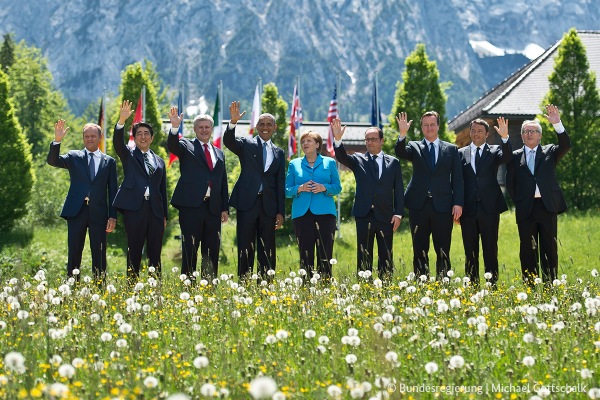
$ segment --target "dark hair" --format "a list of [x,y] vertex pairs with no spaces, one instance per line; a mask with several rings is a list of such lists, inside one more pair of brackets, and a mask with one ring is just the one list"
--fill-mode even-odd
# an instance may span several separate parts
[[367,129],[365,132],[365,136],[368,131],[373,129],[377,130],[377,131],[379,135],[379,139],[383,139],[384,137],[383,130],[381,128],[373,126],[372,126],[368,128]]
[[422,124],[422,119],[425,117],[431,116],[435,116],[437,121],[437,124],[439,127],[440,123],[440,115],[435,111],[428,111],[424,113],[421,118],[421,122]]
[[485,127],[486,133],[489,133],[489,124],[484,120],[480,118],[478,118],[476,119],[471,121],[470,126],[470,130],[473,124],[483,125]]
[[152,138],[154,134],[153,131],[153,129],[151,125],[143,122],[140,122],[133,124],[132,129],[132,131],[134,138],[139,127],[145,127],[149,129]]

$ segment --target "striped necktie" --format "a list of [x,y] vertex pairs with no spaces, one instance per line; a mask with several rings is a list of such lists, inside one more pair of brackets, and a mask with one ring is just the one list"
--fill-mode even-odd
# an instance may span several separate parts
[[148,158],[148,153],[143,153],[144,160],[147,168],[148,168],[149,174],[150,175],[152,175],[154,173],[155,169],[150,162]]

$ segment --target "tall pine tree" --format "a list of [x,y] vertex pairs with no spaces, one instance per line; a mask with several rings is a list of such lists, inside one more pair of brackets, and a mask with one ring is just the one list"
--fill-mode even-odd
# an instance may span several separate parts
[[14,52],[15,48],[14,40],[13,42],[12,38],[12,34],[8,33],[2,36],[4,40],[0,49],[0,68],[3,72],[8,73],[9,68],[14,64],[15,58]]
[[[600,97],[596,84],[596,73],[590,70],[585,48],[575,28],[565,34],[559,46],[553,72],[549,75],[550,89],[541,104],[543,112],[545,104],[555,104],[561,112],[561,120],[570,137],[572,146],[569,152],[557,165],[556,172],[569,207],[583,209],[600,206],[600,159],[597,154],[600,143]],[[538,116],[543,125],[542,144],[556,142],[554,130],[544,117]]]
[[9,96],[9,89],[7,76],[0,70],[0,172],[0,218],[0,230],[8,230],[13,226],[15,221],[24,216],[27,212],[26,205],[31,196],[31,191],[34,181],[34,171],[32,165],[32,156],[30,150],[30,145],[17,120]]
[[421,130],[420,118],[426,111],[437,111],[440,115],[440,127],[438,135],[443,140],[451,140],[446,133],[447,129],[446,109],[445,105],[447,98],[444,91],[451,86],[451,82],[439,83],[439,73],[435,61],[428,61],[425,44],[418,44],[415,49],[405,61],[405,69],[402,75],[402,82],[398,82],[391,113],[388,118],[394,131],[398,130],[396,118],[399,112],[406,112],[413,121],[411,128],[407,135],[409,140],[420,140],[421,138],[418,134]]
[[287,102],[282,97],[278,95],[278,89],[274,83],[268,83],[263,86],[262,102],[261,113],[269,113],[275,116],[277,128],[272,137],[273,143],[287,152],[287,143],[288,139],[286,135],[288,126],[286,121],[286,117],[288,106]]

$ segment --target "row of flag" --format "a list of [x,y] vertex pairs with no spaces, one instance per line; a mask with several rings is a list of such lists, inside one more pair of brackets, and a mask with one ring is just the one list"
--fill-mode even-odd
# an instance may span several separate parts
[[[292,109],[290,121],[290,132],[288,140],[288,159],[298,152],[297,145],[297,136],[302,125],[303,119],[298,90],[298,83],[294,87],[292,102]],[[218,148],[222,149],[222,123],[215,123],[223,120],[219,92],[218,90],[213,113],[213,117],[215,124],[213,132],[213,145]],[[377,83],[375,80],[373,88],[371,120],[372,126],[383,127],[383,117],[380,112],[380,107]],[[258,123],[258,119],[261,113],[260,90],[259,85],[257,84],[254,96],[251,115],[249,136],[252,136]],[[328,110],[327,121],[331,123],[335,118],[339,118],[338,104],[337,99],[337,86],[335,86]],[[326,146],[328,152],[333,156],[335,155],[334,144],[334,138],[332,130],[330,125]],[[104,99],[101,100],[98,122],[102,129],[104,128]],[[137,106],[135,112],[133,124],[143,121],[142,106]],[[183,94],[180,89],[178,100],[178,109],[180,113],[183,112]],[[132,130],[131,128],[128,145],[131,149],[135,147]],[[180,124],[178,132],[179,138],[183,138],[183,124]],[[177,160],[177,156],[170,154],[169,167],[173,161]],[[105,140],[100,143],[100,150],[105,153]],[[138,105],[143,105],[143,92],[141,92]]]

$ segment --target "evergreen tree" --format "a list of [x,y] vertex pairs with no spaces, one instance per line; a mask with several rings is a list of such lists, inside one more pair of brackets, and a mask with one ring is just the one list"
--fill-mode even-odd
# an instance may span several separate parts
[[415,49],[405,61],[405,69],[402,75],[402,82],[398,82],[391,113],[388,118],[392,129],[397,132],[398,128],[396,118],[399,112],[406,112],[413,122],[407,136],[408,140],[420,140],[421,123],[420,118],[426,111],[437,111],[440,116],[440,128],[438,134],[441,140],[452,140],[447,134],[446,103],[447,97],[444,91],[451,86],[450,82],[439,84],[439,74],[435,61],[428,61],[425,44],[418,44]]
[[[600,145],[600,97],[596,84],[596,74],[590,70],[585,47],[574,28],[565,34],[559,46],[553,72],[549,75],[550,89],[542,102],[542,111],[547,104],[555,104],[561,112],[561,120],[570,137],[572,146],[569,152],[557,165],[556,172],[569,207],[586,209],[600,205],[600,160],[596,153]],[[552,127],[545,118],[538,116],[543,126],[542,144],[556,142],[556,136]]]
[[[143,105],[138,104],[143,86],[146,87],[145,122],[153,126],[154,138],[150,148],[165,160],[167,153],[162,141],[166,138],[162,131],[162,116],[160,112],[157,96],[157,90],[160,86],[160,82],[158,79],[158,74],[155,70],[151,62],[146,61],[146,67],[142,69],[142,65],[138,62],[127,66],[125,71],[122,71],[122,82],[120,86],[120,97],[118,103],[120,104],[125,100],[130,100],[133,104],[132,110]],[[125,130],[126,134],[130,131],[133,120],[133,116],[126,121]],[[118,109],[113,118],[116,122],[118,118]]]
[[0,68],[3,72],[8,73],[9,68],[14,64],[15,58],[14,51],[15,45],[12,39],[12,34],[8,33],[3,36],[4,40],[0,49]]
[[278,89],[274,83],[268,83],[263,86],[262,103],[262,113],[269,113],[275,116],[277,128],[272,137],[273,143],[284,150],[287,153],[288,138],[286,134],[288,129],[288,126],[286,118],[288,106],[287,102],[282,97],[278,95]]
[[0,220],[0,230],[8,230],[13,226],[15,221],[25,215],[27,211],[26,206],[31,196],[31,191],[34,181],[34,173],[29,143],[16,118],[9,95],[9,86],[6,74],[0,71],[0,172]]
[[32,146],[31,152],[35,156],[39,155],[45,158],[49,144],[53,138],[54,124],[60,117],[69,123],[74,119],[61,92],[54,89],[52,75],[48,69],[48,60],[42,56],[40,49],[33,46],[29,47],[26,42],[21,41],[16,47],[14,64],[9,68],[8,77],[10,84],[10,94],[16,116],[22,127],[29,142]]

